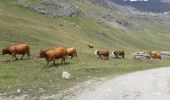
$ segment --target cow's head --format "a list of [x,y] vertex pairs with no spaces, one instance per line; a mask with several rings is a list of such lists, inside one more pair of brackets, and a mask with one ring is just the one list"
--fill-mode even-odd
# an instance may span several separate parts
[[98,50],[95,50],[95,54],[97,54]]
[[93,48],[93,45],[92,44],[88,44],[89,49],[90,48]]
[[3,48],[2,50],[2,54],[0,55],[4,55],[9,53],[10,52],[6,49],[8,48]]
[[152,50],[150,50],[149,49],[148,54],[151,54],[152,52]]
[[46,52],[44,50],[40,50],[39,55],[38,54],[37,58],[44,58],[46,56]]

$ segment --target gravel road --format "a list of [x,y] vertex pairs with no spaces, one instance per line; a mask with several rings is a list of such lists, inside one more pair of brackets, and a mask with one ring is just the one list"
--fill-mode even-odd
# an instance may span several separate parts
[[94,89],[85,89],[79,94],[75,94],[77,95],[69,99],[72,100],[170,100],[170,68],[160,68],[158,69],[154,69],[143,71],[136,72],[124,75],[122,75],[112,79],[106,81],[101,84],[95,85],[94,86],[91,84]]

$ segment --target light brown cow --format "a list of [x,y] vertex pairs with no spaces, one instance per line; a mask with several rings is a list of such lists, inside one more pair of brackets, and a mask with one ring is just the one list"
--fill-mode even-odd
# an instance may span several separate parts
[[72,47],[73,48],[67,48],[67,56],[71,56],[71,60],[73,57],[77,57],[77,50],[76,49]]
[[123,59],[125,56],[125,52],[122,50],[116,50],[112,52],[112,55],[115,55],[115,58],[119,58],[121,56]]
[[49,64],[49,62],[53,61],[53,65],[55,65],[55,59],[60,59],[61,57],[62,61],[61,59],[61,64],[65,64],[65,58],[67,54],[67,50],[66,49],[62,47],[57,47],[59,48],[53,48],[45,50],[41,50],[39,53],[38,57],[36,58],[45,58],[47,62],[47,68]]
[[22,54],[22,57],[19,59],[21,59],[21,61],[26,53],[29,59],[30,55],[30,47],[26,44],[12,44],[14,45],[10,45],[5,48],[2,49],[2,55],[6,55],[7,54],[12,55],[12,60],[11,61],[15,58],[16,61],[18,58],[17,59],[16,54]]
[[161,55],[160,52],[156,51],[151,51],[150,49],[149,53],[150,57],[154,58],[152,59],[158,59],[156,58],[161,59]]
[[93,44],[88,44],[89,49],[90,48],[94,48]]
[[97,56],[102,59],[102,56],[106,58],[108,61],[109,57],[109,51],[107,50],[97,50],[96,49],[95,54],[99,55]]

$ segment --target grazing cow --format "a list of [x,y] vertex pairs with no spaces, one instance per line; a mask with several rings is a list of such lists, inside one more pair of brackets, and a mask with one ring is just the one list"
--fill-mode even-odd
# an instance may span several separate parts
[[77,57],[77,53],[76,49],[72,47],[73,48],[67,48],[67,56],[71,56],[71,60],[73,57]]
[[59,48],[53,48],[46,50],[41,50],[39,53],[38,57],[36,58],[45,58],[47,62],[47,68],[49,63],[49,62],[53,61],[53,65],[55,65],[55,59],[60,59],[61,57],[62,61],[61,59],[61,64],[63,64],[64,63],[65,65],[65,59],[67,52],[67,50],[66,49],[62,47],[57,47]]
[[150,49],[149,53],[150,57],[152,57],[154,59],[159,58],[157,59],[161,59],[161,55],[160,52],[156,51],[151,51]]
[[90,48],[94,48],[93,44],[88,44],[89,49]]
[[19,59],[16,57],[16,54],[22,54],[21,59],[20,57],[21,61],[26,53],[29,59],[30,55],[30,47],[26,44],[13,44],[15,45],[10,45],[5,48],[2,49],[2,55],[3,55],[7,54],[12,55],[12,60],[10,61],[12,61],[14,57],[16,61],[17,60]]
[[115,58],[119,58],[121,56],[123,59],[125,56],[125,52],[121,50],[114,50],[116,51],[112,52],[112,55],[115,55]]
[[106,58],[108,61],[109,57],[109,51],[107,50],[97,50],[96,49],[95,54],[99,55],[97,56],[102,59],[102,56]]

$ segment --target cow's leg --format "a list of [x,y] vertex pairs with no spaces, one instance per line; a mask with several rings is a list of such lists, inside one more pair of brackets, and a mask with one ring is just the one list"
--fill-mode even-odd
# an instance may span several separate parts
[[99,58],[102,59],[102,56],[100,54]]
[[48,68],[49,62],[48,60],[47,63],[46,68]]
[[57,65],[55,63],[55,58],[53,61],[53,65]]
[[63,57],[62,60],[62,65],[66,64],[63,62],[65,62]]
[[125,56],[123,53],[122,57],[124,60],[124,56]]
[[107,54],[107,60],[109,60],[109,56]]
[[14,57],[12,54],[12,57],[11,62],[15,61],[14,60],[13,61]]
[[117,56],[118,60],[120,56],[118,53]]
[[118,56],[119,55],[115,54],[115,58],[118,58]]
[[[12,60],[15,61],[16,60],[18,60],[15,53],[12,53]],[[15,59],[14,60],[13,59],[15,56]]]
[[27,57],[30,58],[30,51],[28,49],[27,53]]
[[65,57],[62,57],[61,62],[62,65],[66,64],[65,63]]
[[73,57],[72,53],[70,56],[71,60]]
[[61,64],[63,64],[63,59],[62,57],[60,65]]
[[72,56],[72,58],[75,57],[75,53],[73,53]]
[[65,59],[68,59],[68,55],[64,56],[67,58]]
[[48,68],[48,64],[49,66],[50,59],[48,59],[46,58],[47,63],[45,68]]
[[65,65],[65,56],[63,59]]
[[20,59],[22,60],[25,54],[22,54],[22,57]]

